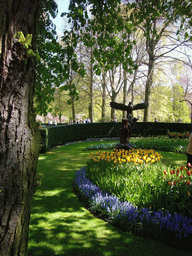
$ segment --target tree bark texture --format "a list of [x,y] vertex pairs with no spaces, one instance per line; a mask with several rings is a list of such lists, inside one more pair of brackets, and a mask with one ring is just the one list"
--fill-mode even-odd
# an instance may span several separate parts
[[0,255],[5,256],[20,256],[27,255],[28,234],[31,204],[33,195],[35,191],[36,181],[35,176],[39,150],[39,142],[40,138],[38,128],[35,122],[33,114],[33,96],[35,72],[35,60],[27,56],[26,51],[21,43],[14,36],[17,31],[22,31],[25,37],[28,33],[33,35],[32,46],[34,52],[37,33],[37,22],[39,18],[40,4],[40,0],[1,0],[0,7],[0,31],[1,53],[0,80]]
[[75,108],[75,101],[74,96],[71,96],[71,106],[72,110],[71,108],[72,112],[72,117],[73,123],[76,123]]
[[[90,88],[89,95],[90,99],[89,108],[89,118],[91,121],[92,124],[93,122],[93,65],[91,61],[90,70]],[[93,54],[92,51],[92,46],[91,48],[91,59]]]
[[[123,88],[123,104],[126,105],[127,103],[127,75],[125,70],[123,70],[124,81]],[[122,118],[126,118],[127,113],[125,112],[127,111],[123,111],[123,115]]]
[[148,106],[144,111],[144,122],[149,122],[150,120],[150,115],[151,97],[151,89],[153,82],[154,67],[155,63],[155,56],[154,52],[156,43],[155,44],[154,40],[151,40],[147,41],[147,50],[149,58],[148,71],[146,86],[145,91],[145,102],[149,103],[148,104]]
[[[114,102],[115,102],[116,99],[118,94],[119,93],[115,92],[115,91],[112,87],[112,92],[111,101]],[[115,119],[115,109],[113,108],[111,108],[111,119]]]
[[103,72],[102,75],[102,107],[101,120],[104,121],[105,121],[106,111],[106,85],[105,76],[105,72]]

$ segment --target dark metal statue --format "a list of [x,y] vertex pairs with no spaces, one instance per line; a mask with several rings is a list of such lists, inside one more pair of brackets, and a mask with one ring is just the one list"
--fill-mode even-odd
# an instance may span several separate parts
[[131,136],[132,128],[135,124],[137,122],[138,118],[132,118],[132,111],[135,110],[141,109],[145,109],[148,105],[147,103],[141,103],[133,106],[131,102],[129,102],[128,106],[125,105],[120,103],[112,102],[111,101],[110,106],[113,108],[118,110],[127,111],[127,118],[123,119],[122,120],[122,125],[119,132],[120,136],[120,143],[119,143],[114,147],[117,149],[123,149],[128,150],[132,148],[132,146],[129,142]]

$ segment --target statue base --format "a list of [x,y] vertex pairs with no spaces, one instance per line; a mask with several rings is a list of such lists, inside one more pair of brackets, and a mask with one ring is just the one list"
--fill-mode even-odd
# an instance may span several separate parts
[[133,147],[131,143],[127,143],[123,144],[122,143],[118,143],[117,145],[116,143],[115,149],[120,149],[129,150],[133,148],[131,147]]

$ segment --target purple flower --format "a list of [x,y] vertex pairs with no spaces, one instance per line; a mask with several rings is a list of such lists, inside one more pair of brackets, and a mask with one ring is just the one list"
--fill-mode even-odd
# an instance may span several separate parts
[[91,204],[91,208],[108,214],[110,220],[115,222],[133,229],[137,232],[141,229],[148,230],[152,228],[156,229],[158,226],[159,230],[159,233],[165,232],[166,229],[172,232],[173,237],[185,237],[192,233],[192,219],[183,216],[178,214],[171,215],[168,210],[165,215],[162,210],[156,211],[151,212],[149,208],[143,208],[140,210],[129,202],[121,202],[115,195],[111,195],[100,190],[98,186],[94,185],[86,176],[86,167],[83,167],[81,170],[77,171],[75,175],[74,186],[78,188],[81,194],[88,198]]

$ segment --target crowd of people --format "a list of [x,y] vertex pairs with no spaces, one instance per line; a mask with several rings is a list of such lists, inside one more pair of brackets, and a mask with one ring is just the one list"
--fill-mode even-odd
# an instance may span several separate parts
[[[87,119],[78,120],[75,122],[76,124],[81,123],[91,123],[91,121],[88,117]],[[49,120],[48,122],[48,126],[50,126],[57,125],[57,121],[55,120]],[[73,124],[73,123],[72,119],[69,123],[69,124]]]

